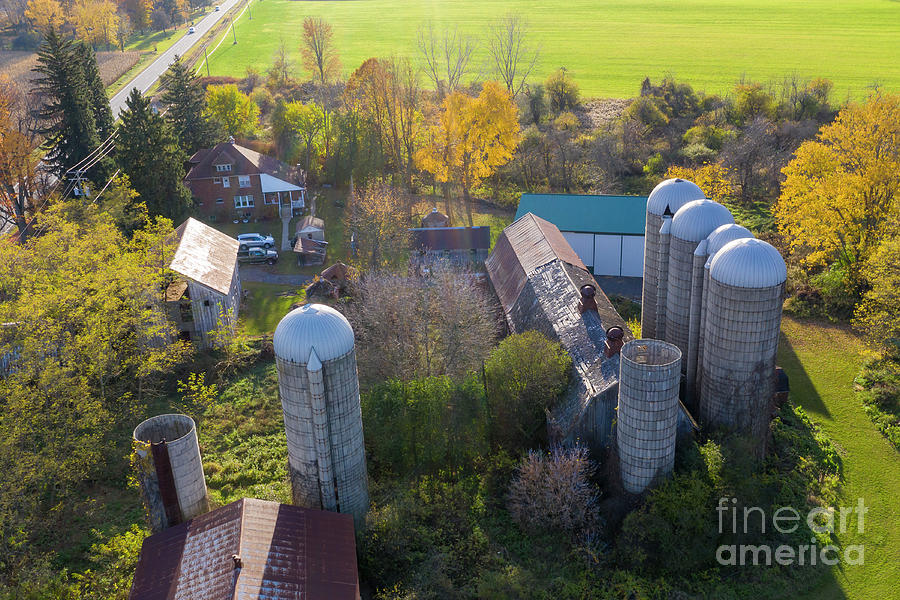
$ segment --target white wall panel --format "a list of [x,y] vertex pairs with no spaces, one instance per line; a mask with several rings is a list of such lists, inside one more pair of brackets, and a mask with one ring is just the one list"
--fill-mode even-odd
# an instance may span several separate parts
[[590,268],[593,264],[593,240],[594,234],[586,233],[561,232],[566,240],[585,265]]
[[621,275],[629,277],[643,277],[643,268],[644,236],[622,236],[622,248]]
[[602,275],[619,276],[621,273],[621,252],[622,236],[618,235],[594,235],[594,260],[593,271],[595,275]]

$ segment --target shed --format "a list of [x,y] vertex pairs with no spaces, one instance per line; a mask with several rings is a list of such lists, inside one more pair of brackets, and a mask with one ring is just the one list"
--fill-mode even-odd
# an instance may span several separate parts
[[351,515],[304,508],[267,501],[245,498],[146,538],[143,543],[129,598],[133,600],[167,600],[173,598],[194,598],[206,600],[230,600],[246,598],[266,598],[272,600],[358,600],[360,596],[353,520]]
[[596,276],[643,277],[643,258],[647,197],[638,196],[556,194],[522,194],[516,214],[516,219],[531,213],[555,225],[586,267]]
[[450,227],[450,218],[446,215],[438,211],[438,210],[435,206],[431,211],[423,217],[421,221],[421,227],[425,228],[432,227]]
[[321,241],[325,241],[325,225],[323,219],[309,215],[302,218],[298,223],[296,229],[296,234],[298,238],[306,238]]
[[172,238],[175,245],[175,253],[168,267],[182,277],[171,283],[165,291],[165,300],[169,317],[176,325],[182,337],[192,341],[201,347],[209,347],[213,343],[212,334],[221,324],[233,332],[237,320],[241,296],[241,286],[237,258],[239,244],[237,240],[193,218],[189,218],[175,230]]
[[305,237],[298,237],[295,242],[293,247],[293,251],[298,254],[298,262],[302,265],[317,265],[324,264],[327,251],[327,242]]

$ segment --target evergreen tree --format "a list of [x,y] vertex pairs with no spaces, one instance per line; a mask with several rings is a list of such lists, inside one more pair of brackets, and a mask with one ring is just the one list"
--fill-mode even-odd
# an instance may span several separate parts
[[[33,70],[40,75],[35,81],[35,90],[42,98],[43,102],[36,112],[40,125],[36,132],[45,138],[45,147],[49,150],[46,159],[58,177],[63,177],[67,170],[81,161],[97,148],[100,142],[94,118],[81,60],[72,42],[62,38],[52,27],[47,33],[38,53],[38,66]],[[97,171],[93,169],[87,173],[88,178]]]
[[182,182],[184,164],[186,157],[168,123],[151,109],[149,99],[143,97],[138,90],[134,88],[126,102],[126,110],[122,112],[118,141],[118,158],[122,169],[129,178],[134,189],[146,204],[149,216],[165,216],[178,223],[185,217],[191,206],[191,195]]
[[204,115],[206,108],[206,96],[197,76],[176,56],[175,60],[161,79],[162,94],[161,102],[166,108],[165,118],[172,126],[183,150],[190,155],[202,148],[209,148],[224,139],[224,133],[216,122],[209,119]]
[[87,88],[87,92],[93,113],[98,135],[101,141],[107,139],[114,129],[114,120],[106,92],[106,88],[101,78],[95,53],[92,47],[81,41],[76,47],[77,52],[81,62]]

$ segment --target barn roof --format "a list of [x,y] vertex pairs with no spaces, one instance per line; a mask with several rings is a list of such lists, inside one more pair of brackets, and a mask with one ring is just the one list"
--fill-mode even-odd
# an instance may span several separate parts
[[484,226],[477,227],[427,227],[410,229],[412,240],[411,245],[413,249],[426,250],[466,250],[477,249],[488,250],[490,246],[490,227]]
[[[205,600],[232,600],[265,598],[269,600],[293,600],[300,597],[310,600],[355,600],[359,595],[353,519],[350,515],[303,508],[274,502],[245,498],[144,539],[130,595],[131,600],[168,600],[172,598],[201,598]],[[232,555],[240,556],[240,568],[236,568]]]
[[645,231],[647,196],[587,195],[565,194],[522,194],[516,214],[517,219],[530,212],[556,225],[561,231],[608,234],[643,235]]
[[193,218],[189,218],[174,231],[174,239],[177,246],[174,257],[169,265],[170,269],[224,295],[229,293],[235,272],[237,255],[239,244],[237,240]]

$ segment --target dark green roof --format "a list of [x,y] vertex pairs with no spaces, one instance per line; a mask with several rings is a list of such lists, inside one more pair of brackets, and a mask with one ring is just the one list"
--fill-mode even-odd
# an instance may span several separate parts
[[644,235],[645,227],[647,196],[586,195],[564,194],[526,194],[521,196],[516,215],[517,219],[530,212],[554,224],[561,231],[614,234]]

